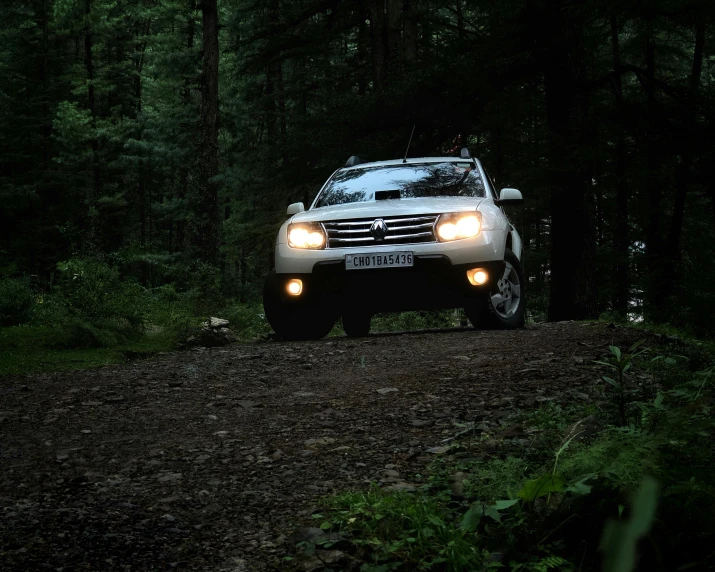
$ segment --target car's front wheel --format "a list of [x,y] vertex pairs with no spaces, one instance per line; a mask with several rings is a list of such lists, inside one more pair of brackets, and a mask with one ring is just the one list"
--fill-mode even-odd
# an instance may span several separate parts
[[265,316],[278,338],[289,341],[316,340],[324,337],[333,329],[337,316],[328,304],[320,301],[302,300],[296,300],[288,298],[284,291],[284,285],[274,269],[267,277],[263,294],[263,299]]
[[476,328],[499,329],[516,329],[524,326],[525,316],[525,281],[521,262],[510,250],[506,250],[504,260],[504,269],[491,289],[485,297],[466,307],[465,312],[469,320]]
[[366,337],[369,333],[371,322],[371,316],[368,312],[346,312],[342,317],[342,322],[345,333],[349,337]]

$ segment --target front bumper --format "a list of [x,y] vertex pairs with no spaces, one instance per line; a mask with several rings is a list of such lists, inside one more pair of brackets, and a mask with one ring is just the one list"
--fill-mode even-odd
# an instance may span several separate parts
[[[462,307],[489,291],[502,274],[504,266],[503,260],[480,261],[454,264],[447,255],[415,255],[414,267],[406,268],[357,270],[346,270],[344,260],[329,260],[315,263],[310,273],[277,273],[272,281],[274,294],[289,304],[319,303],[331,306],[339,313],[357,309],[374,313],[413,310],[442,309]],[[472,286],[467,277],[467,269],[482,268],[488,272],[489,278],[482,286]],[[300,278],[303,282],[303,294],[298,297],[286,296],[285,285],[292,278]]]
[[284,241],[279,240],[276,245],[275,266],[277,274],[311,274],[315,266],[322,263],[340,263],[344,261],[345,255],[358,253],[412,251],[415,257],[436,256],[446,257],[452,265],[468,264],[477,261],[490,261],[503,260],[507,234],[505,230],[482,230],[476,237],[450,242],[436,242],[400,245],[386,245],[350,248],[329,248],[321,250],[303,250],[289,247]]

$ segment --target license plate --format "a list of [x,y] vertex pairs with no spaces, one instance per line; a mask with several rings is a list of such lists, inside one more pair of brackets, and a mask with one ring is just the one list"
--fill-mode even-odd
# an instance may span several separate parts
[[412,267],[414,263],[413,252],[402,251],[400,252],[377,252],[354,254],[346,255],[345,260],[346,270],[404,267]]

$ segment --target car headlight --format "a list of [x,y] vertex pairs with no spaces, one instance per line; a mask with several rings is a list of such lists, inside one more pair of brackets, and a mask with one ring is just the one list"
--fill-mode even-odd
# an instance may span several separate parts
[[290,224],[288,227],[288,243],[290,247],[305,249],[322,249],[325,245],[325,235],[321,225],[317,224]]
[[478,212],[474,213],[459,213],[445,214],[441,215],[437,224],[437,235],[441,241],[450,241],[473,237],[479,234],[481,226],[481,213]]

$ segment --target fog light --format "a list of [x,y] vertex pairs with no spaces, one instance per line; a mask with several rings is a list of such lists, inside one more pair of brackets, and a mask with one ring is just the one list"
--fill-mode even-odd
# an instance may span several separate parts
[[303,285],[301,279],[291,279],[287,285],[287,289],[288,293],[294,296],[298,296],[302,293]]
[[476,286],[485,284],[488,279],[488,273],[483,269],[479,268],[467,271],[467,275],[468,279],[471,284]]

